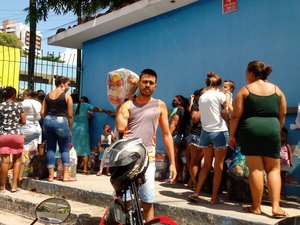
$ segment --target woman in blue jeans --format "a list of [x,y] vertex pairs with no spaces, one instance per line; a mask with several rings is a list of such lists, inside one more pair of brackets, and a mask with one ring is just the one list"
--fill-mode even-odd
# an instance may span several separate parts
[[57,77],[55,81],[56,89],[50,92],[45,98],[43,102],[42,107],[41,114],[44,119],[43,122],[43,131],[45,135],[46,143],[46,152],[47,166],[49,173],[48,181],[52,182],[54,178],[55,156],[56,148],[57,144],[58,144],[64,169],[64,176],[63,181],[66,182],[75,181],[75,179],[70,177],[69,172],[69,163],[70,159],[69,154],[69,148],[70,144],[71,134],[73,119],[73,102],[71,96],[67,92],[69,88],[70,82],[69,78],[63,77]]

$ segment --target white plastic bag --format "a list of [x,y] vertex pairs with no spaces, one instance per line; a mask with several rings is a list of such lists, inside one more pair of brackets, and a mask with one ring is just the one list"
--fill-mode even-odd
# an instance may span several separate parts
[[120,69],[115,70],[108,73],[107,85],[107,89],[108,99],[111,104],[115,107],[116,107],[121,104],[124,100],[124,99],[131,98],[134,96],[138,88],[137,83],[139,79],[139,76],[135,73],[129,70],[124,68],[120,68]]
[[296,121],[295,121],[298,128],[300,128],[300,102],[298,105],[298,111],[296,119]]
[[[70,149],[69,154],[70,158],[69,169],[69,174],[71,178],[76,178],[77,170],[77,161],[78,161],[77,157],[77,153],[73,145],[71,143],[70,145]],[[64,174],[64,170],[60,154],[58,154],[57,169],[56,179],[59,180],[63,180]]]
[[300,102],[298,105],[298,109],[297,116],[295,122],[297,124],[290,124],[290,129],[294,130],[295,129],[300,129]]

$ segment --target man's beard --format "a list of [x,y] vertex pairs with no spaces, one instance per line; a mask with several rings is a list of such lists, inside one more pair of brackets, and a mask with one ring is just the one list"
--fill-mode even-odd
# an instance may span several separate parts
[[145,97],[150,97],[152,94],[154,92],[148,89],[150,91],[148,92],[144,91],[146,92],[142,91],[140,91],[140,94]]

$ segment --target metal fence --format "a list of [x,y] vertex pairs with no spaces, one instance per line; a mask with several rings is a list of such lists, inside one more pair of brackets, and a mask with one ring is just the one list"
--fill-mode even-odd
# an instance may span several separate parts
[[[33,84],[34,90],[43,90],[47,93],[51,91],[54,87],[53,81],[56,76],[64,76],[70,78],[71,82],[71,91],[76,88],[77,64],[76,54],[59,54],[56,56],[52,53],[47,52],[45,55],[42,50],[40,57],[39,55],[35,60],[35,70],[33,78]],[[18,91],[28,88],[28,58],[26,54],[22,53],[20,49],[12,48],[4,46],[0,46],[0,87],[9,86],[15,87]]]

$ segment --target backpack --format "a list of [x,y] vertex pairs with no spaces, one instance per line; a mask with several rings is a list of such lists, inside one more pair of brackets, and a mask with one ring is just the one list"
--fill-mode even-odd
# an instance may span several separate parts
[[38,180],[42,179],[46,179],[49,175],[49,173],[48,169],[46,165],[46,160],[45,155],[35,155],[32,159],[29,166],[30,170],[29,171],[29,177],[31,177]]

